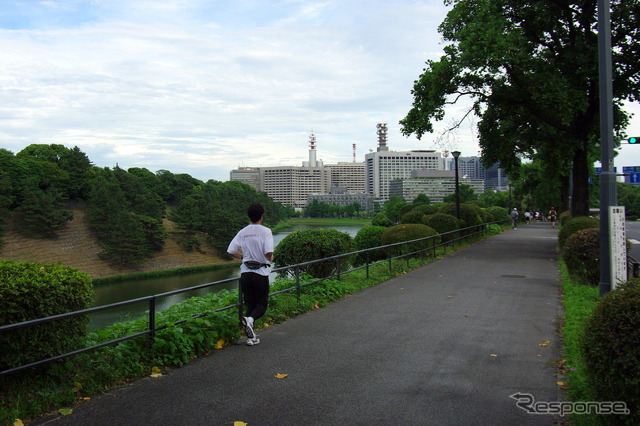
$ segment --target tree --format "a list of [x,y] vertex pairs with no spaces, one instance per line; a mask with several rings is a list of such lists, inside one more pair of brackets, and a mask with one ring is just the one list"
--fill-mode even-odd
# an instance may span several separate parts
[[384,204],[383,211],[388,218],[394,223],[397,223],[400,219],[402,212],[403,207],[407,204],[404,199],[393,194]]
[[114,262],[125,263],[134,263],[141,262],[150,252],[147,238],[141,224],[132,213],[128,211],[126,199],[113,172],[107,168],[100,170],[93,183],[88,210],[91,228],[95,233],[104,251],[100,254],[101,258]]
[[[568,176],[571,169],[573,178],[572,208],[575,214],[588,214],[588,176],[599,137],[599,98],[597,48],[597,15],[596,0],[543,1],[525,2],[517,0],[447,0],[445,4],[454,5],[439,29],[445,40],[453,42],[445,47],[445,53],[439,61],[430,61],[413,88],[413,107],[401,122],[404,135],[415,134],[420,138],[425,132],[433,132],[433,122],[444,119],[446,105],[456,103],[461,97],[471,97],[472,105],[467,114],[474,113],[480,117],[478,128],[485,165],[497,161],[512,174],[519,166],[522,156],[543,162],[554,171],[558,181]],[[637,101],[640,97],[640,64],[637,60],[640,43],[636,23],[640,18],[640,3],[633,1],[612,0],[612,38],[614,70],[614,110],[617,138],[621,137],[629,116],[620,108],[622,100]]]
[[431,202],[430,198],[425,194],[421,192],[412,202],[413,206],[424,204],[428,205],[432,203]]
[[[472,201],[478,200],[478,195],[474,192],[470,185],[464,183],[459,185],[459,193],[460,203],[466,203]],[[455,198],[455,193],[447,195],[443,198],[443,202],[448,203],[455,203],[456,199]]]

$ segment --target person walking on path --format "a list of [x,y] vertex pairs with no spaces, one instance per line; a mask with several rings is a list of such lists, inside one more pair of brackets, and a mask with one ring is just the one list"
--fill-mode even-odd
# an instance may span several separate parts
[[552,228],[553,226],[555,228],[557,220],[557,213],[554,207],[551,207],[549,212],[548,215],[549,220],[552,224]]
[[513,208],[512,212],[510,214],[512,221],[512,227],[513,229],[517,229],[517,222],[519,214],[517,210],[517,208]]
[[254,331],[254,322],[265,314],[268,304],[270,263],[273,259],[274,243],[272,231],[261,224],[264,218],[264,207],[260,204],[251,204],[247,212],[251,223],[239,231],[229,244],[227,251],[233,257],[243,261],[240,267],[240,286],[244,299],[246,316],[243,317],[242,322],[247,337],[246,344],[250,346],[257,345],[260,341]]

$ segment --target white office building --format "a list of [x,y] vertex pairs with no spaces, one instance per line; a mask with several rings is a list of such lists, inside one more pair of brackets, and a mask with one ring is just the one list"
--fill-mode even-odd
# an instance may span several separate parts
[[399,179],[407,179],[411,177],[411,173],[418,170],[443,170],[442,154],[432,150],[390,151],[387,146],[387,125],[381,122],[378,126],[378,141],[379,145],[377,151],[366,154],[364,166],[365,167],[366,191],[374,196],[376,202],[383,202],[388,200],[390,196],[390,182]]

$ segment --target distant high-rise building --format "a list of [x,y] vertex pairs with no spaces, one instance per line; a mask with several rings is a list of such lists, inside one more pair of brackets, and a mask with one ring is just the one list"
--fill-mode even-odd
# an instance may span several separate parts
[[349,194],[361,194],[365,193],[364,182],[364,163],[350,162],[342,162],[335,164],[325,164],[317,159],[316,142],[316,135],[311,133],[309,143],[309,160],[303,162],[302,166],[243,167],[231,171],[230,179],[246,183],[263,192],[276,201],[298,208],[303,208],[307,205],[309,194],[329,194],[332,187],[344,187]]
[[378,148],[376,152],[371,152],[365,155],[365,165],[366,192],[374,196],[377,202],[383,202],[389,199],[390,195],[390,182],[396,179],[405,179],[411,177],[411,172],[418,170],[442,170],[443,166],[441,153],[430,150],[396,151],[389,151],[387,145],[386,128],[386,124],[382,123],[378,125]]
[[[432,203],[442,203],[445,196],[455,193],[455,170],[419,170],[411,173],[411,177],[406,179],[399,179],[393,180],[390,184],[390,195],[396,195],[411,203],[419,194],[424,194],[429,198]],[[474,192],[480,195],[484,190],[484,181],[480,179],[465,178],[459,182],[469,185]]]
[[496,163],[489,168],[485,170],[485,190],[508,191],[509,182],[506,175],[505,170],[498,167],[498,163]]

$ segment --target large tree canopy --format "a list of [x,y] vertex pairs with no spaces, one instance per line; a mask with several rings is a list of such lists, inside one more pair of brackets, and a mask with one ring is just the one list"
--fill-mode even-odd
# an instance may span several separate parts
[[[420,138],[427,132],[433,132],[433,122],[444,119],[446,107],[465,96],[473,100],[469,112],[479,116],[479,140],[485,165],[497,161],[509,171],[517,170],[523,157],[541,162],[560,179],[573,176],[572,208],[575,215],[588,214],[588,174],[596,155],[599,136],[599,98],[597,13],[596,0],[536,0],[529,2],[518,0],[447,0],[445,4],[453,6],[439,29],[445,40],[451,43],[444,48],[444,54],[439,61],[428,61],[424,72],[415,83],[412,92],[414,98],[413,107],[401,122],[404,135],[416,134]],[[640,36],[636,24],[640,19],[640,2],[636,0],[612,0],[612,45],[615,129],[618,139],[629,118],[620,106],[624,100],[635,101],[640,100]]]

